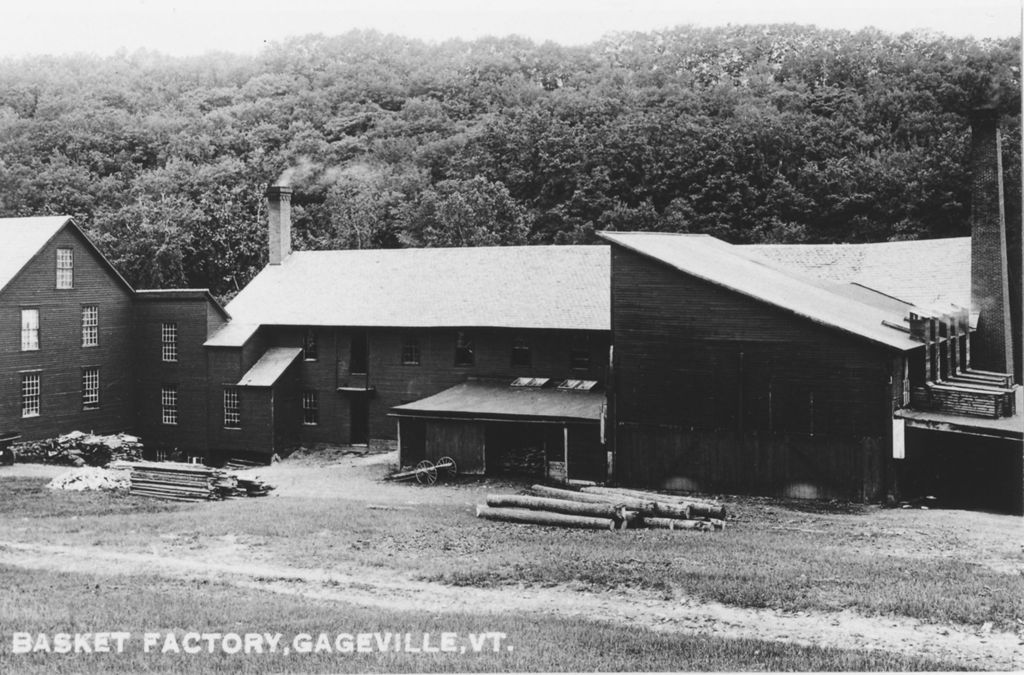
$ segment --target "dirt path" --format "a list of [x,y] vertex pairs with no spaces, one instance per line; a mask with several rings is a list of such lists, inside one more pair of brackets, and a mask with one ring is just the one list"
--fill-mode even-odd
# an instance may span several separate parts
[[0,564],[36,569],[117,575],[128,574],[153,574],[181,578],[203,578],[262,591],[296,595],[386,609],[479,613],[517,611],[576,617],[656,630],[734,638],[750,638],[806,645],[883,651],[956,662],[970,668],[1005,671],[1024,671],[1024,635],[1001,632],[978,632],[965,627],[936,625],[902,617],[868,618],[846,611],[839,613],[805,612],[796,613],[734,607],[685,599],[666,601],[634,590],[628,593],[598,593],[562,588],[485,589],[449,586],[413,580],[394,572],[367,568],[340,573],[329,570],[240,564],[217,555],[201,554],[189,557],[127,553],[95,548],[0,542]]

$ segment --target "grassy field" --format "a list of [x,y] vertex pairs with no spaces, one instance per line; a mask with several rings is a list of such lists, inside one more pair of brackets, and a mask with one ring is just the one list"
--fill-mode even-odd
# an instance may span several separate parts
[[[835,671],[926,671],[962,669],[963,665],[882,654],[796,646],[767,642],[672,635],[581,620],[558,620],[534,615],[503,612],[491,615],[433,614],[411,611],[381,611],[299,597],[269,596],[263,592],[198,581],[170,580],[158,577],[121,577],[25,570],[0,565],[0,583],[6,591],[0,595],[0,672],[35,673],[80,672],[372,672],[621,671]],[[481,653],[320,653],[226,654],[222,652],[191,654],[143,650],[143,632],[174,633],[179,643],[188,631],[232,633],[267,632],[282,634],[282,648],[300,634],[386,631],[413,635],[455,633],[501,632],[508,636],[497,654],[489,647]],[[13,654],[11,632],[75,633],[101,630],[131,632],[123,653],[85,654]]]
[[[941,528],[940,512],[892,512],[866,507],[806,511],[806,505],[765,505],[755,502],[734,509],[742,518],[718,534],[653,531],[600,532],[561,530],[493,523],[474,518],[472,504],[484,494],[467,489],[461,502],[419,505],[411,510],[368,510],[361,501],[285,499],[246,500],[198,505],[177,505],[115,495],[50,492],[38,479],[7,479],[0,494],[0,538],[41,543],[77,544],[132,551],[149,551],[156,543],[161,550],[202,551],[229,537],[256,559],[279,564],[340,569],[355,565],[401,570],[420,578],[458,586],[566,585],[592,589],[638,589],[669,598],[682,595],[744,607],[768,607],[791,611],[852,609],[866,615],[896,615],[932,621],[979,625],[989,621],[998,629],[1016,629],[1024,615],[1024,574],[999,573],[972,559],[969,540],[958,539],[956,528]],[[915,541],[928,555],[903,550]],[[906,527],[900,517],[923,525],[917,529]]]

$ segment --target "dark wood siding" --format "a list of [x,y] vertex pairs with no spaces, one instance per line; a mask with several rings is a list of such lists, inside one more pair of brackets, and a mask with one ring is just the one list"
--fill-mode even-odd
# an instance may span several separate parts
[[[896,362],[889,350],[728,290],[615,246],[612,255],[612,318],[614,351],[612,415],[619,480],[647,485],[672,476],[698,481],[703,489],[740,489],[753,492],[776,491],[779,486],[821,475],[817,483],[821,492],[880,496],[891,425]],[[812,456],[802,464],[791,455],[801,448],[827,456]],[[790,448],[790,456],[779,456],[783,448]],[[853,471],[864,463],[875,468]]]
[[[608,334],[600,331],[585,332],[590,351],[590,368],[573,370],[570,361],[574,332],[546,330],[463,329],[473,337],[475,357],[473,366],[454,366],[456,329],[366,329],[368,372],[364,375],[351,373],[352,336],[364,329],[340,327],[316,327],[318,349],[317,360],[300,362],[299,388],[319,392],[320,424],[300,428],[301,442],[306,445],[347,443],[350,437],[350,397],[368,396],[370,440],[396,440],[396,422],[387,415],[393,407],[432,395],[472,377],[494,377],[543,376],[555,378],[605,379],[609,339]],[[302,346],[306,327],[264,327],[261,332],[266,336],[266,346]],[[531,345],[531,363],[530,367],[512,365],[512,345],[521,336]],[[421,360],[417,366],[402,363],[402,345],[407,336],[418,340]],[[338,391],[338,387],[373,388],[370,392]]]
[[425,457],[435,462],[442,457],[447,456],[452,457],[457,463],[459,474],[480,474],[485,472],[485,431],[483,423],[428,420],[425,426]]
[[[207,354],[203,345],[209,335],[223,324],[224,319],[204,296],[182,297],[141,294],[137,297],[135,311],[135,355],[139,429],[145,443],[169,449],[177,449],[189,455],[203,456],[208,446],[207,429],[208,408],[212,405],[219,408],[220,398],[208,396],[207,377]],[[160,393],[164,384],[175,384],[178,388],[178,425],[162,424]],[[177,327],[177,361],[165,362],[162,358],[161,326],[165,323],[174,323]]]
[[[101,432],[132,431],[134,426],[132,366],[132,291],[115,276],[83,237],[71,227],[60,231],[0,294],[0,429],[18,429],[26,440],[51,437],[74,430]],[[21,418],[21,371],[38,370],[42,385],[39,417]],[[21,308],[37,308],[40,316],[40,350],[21,352]],[[56,248],[74,249],[74,288],[55,289]],[[84,410],[82,403],[82,376],[84,367],[98,367],[100,371],[100,406],[96,409]],[[94,347],[82,347],[82,308],[85,304],[98,306],[99,345]]]

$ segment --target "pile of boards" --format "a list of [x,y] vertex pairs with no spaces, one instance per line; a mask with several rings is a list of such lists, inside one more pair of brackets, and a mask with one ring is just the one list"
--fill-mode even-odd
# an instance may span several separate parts
[[646,491],[594,486],[575,491],[534,484],[530,489],[531,495],[487,495],[487,505],[477,505],[477,516],[486,519],[522,523],[594,529],[616,529],[657,528],[675,530],[711,531],[724,529],[726,520],[725,506],[718,502]]
[[266,496],[274,487],[256,478],[239,478],[230,472],[197,464],[166,462],[157,463],[145,462],[130,464],[129,487],[130,494],[176,501],[204,501],[221,500],[236,497],[249,497]]
[[122,433],[110,435],[99,435],[89,434],[79,431],[74,431],[55,438],[18,443],[12,446],[18,461],[31,461],[78,466],[87,466],[102,467],[113,461],[133,461],[142,459],[143,445],[138,437]]

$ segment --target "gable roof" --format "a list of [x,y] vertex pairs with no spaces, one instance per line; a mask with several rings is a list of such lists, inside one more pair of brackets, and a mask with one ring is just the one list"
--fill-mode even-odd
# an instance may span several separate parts
[[855,283],[901,299],[923,308],[953,305],[970,308],[971,272],[971,250],[970,237],[855,244],[811,244],[749,245],[736,247],[826,280],[844,283]]
[[6,287],[28,263],[67,223],[71,222],[71,218],[66,216],[53,216],[49,217],[0,218],[0,241],[4,242],[0,250],[0,290]]
[[36,217],[0,218],[0,242],[4,242],[0,249],[0,291],[7,287],[36,255],[65,227],[72,228],[117,280],[127,288],[133,290],[128,283],[69,216],[43,216]]
[[226,308],[238,322],[268,325],[358,326],[371,327],[499,327],[553,329],[608,330],[610,326],[610,255],[608,246],[516,246],[502,247],[349,250],[294,252],[279,265],[267,265]]
[[889,347],[905,350],[921,346],[905,332],[885,325],[883,321],[902,326],[910,306],[876,294],[851,293],[840,284],[804,275],[707,235],[601,232],[601,237],[635,252],[666,264],[682,272],[785,310],[810,320]]

